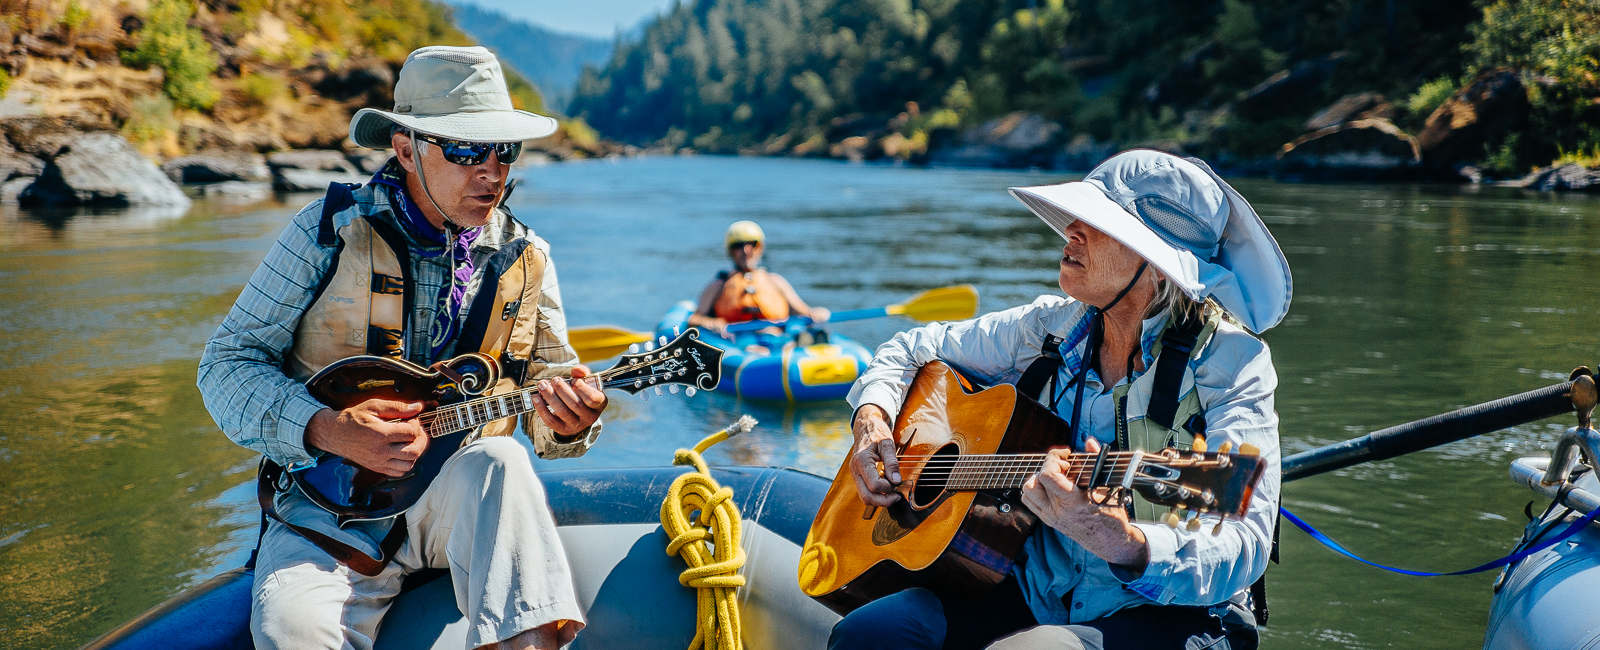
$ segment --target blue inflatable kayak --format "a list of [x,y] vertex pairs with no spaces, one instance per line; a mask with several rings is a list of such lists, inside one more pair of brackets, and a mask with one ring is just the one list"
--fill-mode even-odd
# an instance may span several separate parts
[[[794,334],[742,333],[731,340],[703,330],[701,340],[725,350],[721,380],[715,390],[740,397],[795,402],[811,402],[844,399],[855,379],[867,368],[872,352],[860,343],[843,336],[826,333],[816,343],[799,345]],[[695,306],[685,300],[666,313],[656,327],[656,335],[672,338],[675,332],[684,330]]]

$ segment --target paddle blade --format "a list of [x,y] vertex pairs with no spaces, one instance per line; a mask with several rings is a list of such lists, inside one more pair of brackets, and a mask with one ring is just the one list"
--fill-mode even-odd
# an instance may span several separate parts
[[579,360],[585,363],[614,357],[626,351],[628,346],[649,341],[653,338],[650,334],[628,330],[613,326],[595,326],[571,329],[568,333],[570,343],[579,356]]
[[978,296],[976,288],[971,285],[957,285],[927,290],[903,303],[889,306],[886,311],[892,315],[903,315],[921,321],[952,320],[961,320],[971,318],[977,313]]

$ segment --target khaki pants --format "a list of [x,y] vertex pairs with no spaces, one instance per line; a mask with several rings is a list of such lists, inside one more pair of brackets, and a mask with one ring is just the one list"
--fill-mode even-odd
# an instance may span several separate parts
[[256,648],[370,650],[382,617],[400,589],[403,575],[424,568],[449,568],[458,606],[468,622],[468,648],[493,643],[550,623],[563,621],[561,640],[565,645],[584,625],[566,558],[541,484],[534,473],[526,449],[508,437],[490,437],[471,442],[450,459],[416,505],[407,514],[408,536],[391,563],[378,576],[364,576],[335,561],[318,547],[275,521],[266,532],[257,561],[251,626]]

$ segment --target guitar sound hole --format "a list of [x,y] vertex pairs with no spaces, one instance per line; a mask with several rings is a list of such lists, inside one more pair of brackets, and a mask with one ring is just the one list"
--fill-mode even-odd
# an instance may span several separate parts
[[940,448],[924,466],[912,491],[911,505],[920,508],[934,504],[945,489],[954,466],[954,462],[959,454],[959,449],[953,441]]

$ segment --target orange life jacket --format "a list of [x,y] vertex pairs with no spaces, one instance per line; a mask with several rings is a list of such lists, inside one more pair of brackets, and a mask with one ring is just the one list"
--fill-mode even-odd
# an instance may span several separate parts
[[724,280],[721,292],[714,303],[713,311],[714,315],[730,323],[760,319],[775,320],[787,319],[790,314],[789,305],[782,291],[778,289],[765,270],[759,268],[747,273],[734,273],[726,271],[718,274]]

